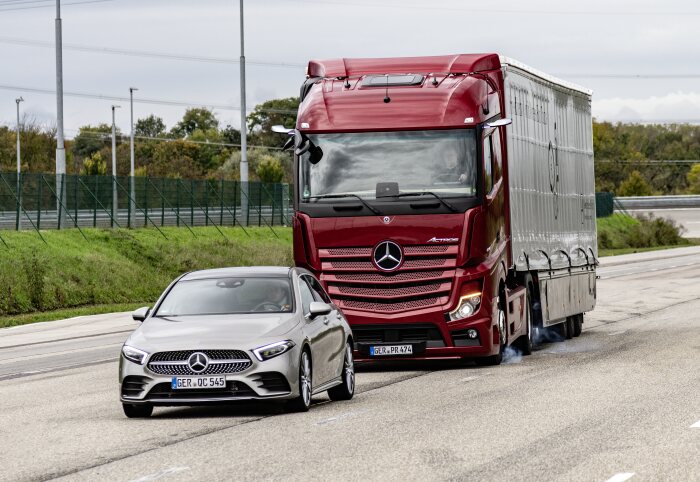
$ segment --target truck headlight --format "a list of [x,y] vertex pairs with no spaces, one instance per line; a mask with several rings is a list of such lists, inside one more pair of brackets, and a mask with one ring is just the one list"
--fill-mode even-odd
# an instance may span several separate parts
[[481,292],[476,292],[461,296],[457,308],[448,314],[451,321],[454,321],[470,317],[478,311],[481,300]]
[[130,361],[139,365],[143,365],[149,353],[135,348],[127,345],[124,345],[122,349],[122,353],[125,358]]
[[252,350],[256,357],[260,361],[264,361],[269,359],[280,355],[288,351],[295,346],[294,342],[290,340],[283,341],[274,343],[257,348]]

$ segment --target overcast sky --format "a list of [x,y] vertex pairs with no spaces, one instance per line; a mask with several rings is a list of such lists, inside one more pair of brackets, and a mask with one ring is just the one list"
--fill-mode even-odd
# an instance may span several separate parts
[[[539,1],[394,0],[245,0],[248,109],[267,99],[297,95],[309,58],[410,56],[482,52],[497,52],[594,90],[593,115],[602,120],[693,121],[700,124],[700,10],[697,0],[639,0]],[[240,125],[239,98],[239,65],[227,61],[240,56],[238,0],[63,0],[63,30],[64,52],[64,91],[70,93],[128,97],[128,86],[138,87],[137,98],[213,106],[222,124]],[[49,0],[0,0],[0,123],[15,124],[15,97],[24,96],[23,112],[43,123],[55,124],[56,96],[31,90],[55,90],[54,23],[55,9]],[[65,133],[70,139],[80,125],[111,122],[111,103],[122,104],[117,123],[125,133],[129,130],[128,102],[65,95]],[[155,113],[170,127],[182,116],[185,106],[136,103],[135,118]],[[143,51],[210,59],[186,60],[140,57],[133,54]],[[127,51],[119,54],[79,50],[83,47]]]

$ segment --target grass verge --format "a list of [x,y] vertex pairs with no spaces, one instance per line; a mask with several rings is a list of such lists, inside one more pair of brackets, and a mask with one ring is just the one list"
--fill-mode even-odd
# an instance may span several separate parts
[[0,233],[8,247],[0,246],[0,318],[7,327],[11,320],[13,324],[44,320],[61,316],[54,310],[80,310],[80,315],[98,313],[106,305],[126,306],[128,311],[135,304],[152,303],[175,277],[186,271],[227,266],[266,265],[292,265],[292,234],[290,228],[275,228],[276,237],[268,228],[221,228],[222,233],[210,226],[189,230],[181,228],[162,228],[167,240],[156,229],[83,229],[87,240],[75,229],[56,231],[41,231],[46,243],[35,232],[29,231]]
[[15,315],[4,316],[0,317],[0,328],[16,326],[33,323],[57,320],[89,315],[132,311],[149,303],[141,302],[139,303],[113,304],[93,305],[64,309]]

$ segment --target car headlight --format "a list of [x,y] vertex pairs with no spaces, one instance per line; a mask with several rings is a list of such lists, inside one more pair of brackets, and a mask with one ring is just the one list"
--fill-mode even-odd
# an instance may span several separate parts
[[449,313],[450,320],[454,321],[470,317],[478,311],[481,300],[481,292],[476,292],[461,296],[457,308],[453,311]]
[[122,353],[126,359],[139,365],[143,365],[149,353],[135,348],[127,345],[124,345],[122,349]]
[[260,361],[264,361],[269,359],[280,355],[288,351],[295,346],[295,343],[290,340],[283,341],[274,343],[257,348],[252,350],[256,357]]

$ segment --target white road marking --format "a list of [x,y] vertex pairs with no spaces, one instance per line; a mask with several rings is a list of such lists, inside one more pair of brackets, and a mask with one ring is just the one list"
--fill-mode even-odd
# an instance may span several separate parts
[[319,425],[323,425],[343,420],[366,412],[368,410],[362,410],[350,412],[326,419],[320,421],[315,424]]
[[629,479],[635,475],[635,473],[619,473],[604,482],[621,482],[625,481]]
[[622,334],[627,332],[629,330],[624,330],[620,331],[614,332],[608,334],[608,336],[613,336]]
[[171,467],[169,468],[160,470],[160,471],[147,475],[137,479],[132,480],[131,482],[146,482],[160,479],[164,477],[191,469],[188,467]]
[[700,428],[700,421],[696,422],[695,424],[691,425],[690,429],[691,428]]
[[469,382],[477,379],[481,377],[478,376],[468,376],[470,377],[466,377],[459,380],[461,382]]

